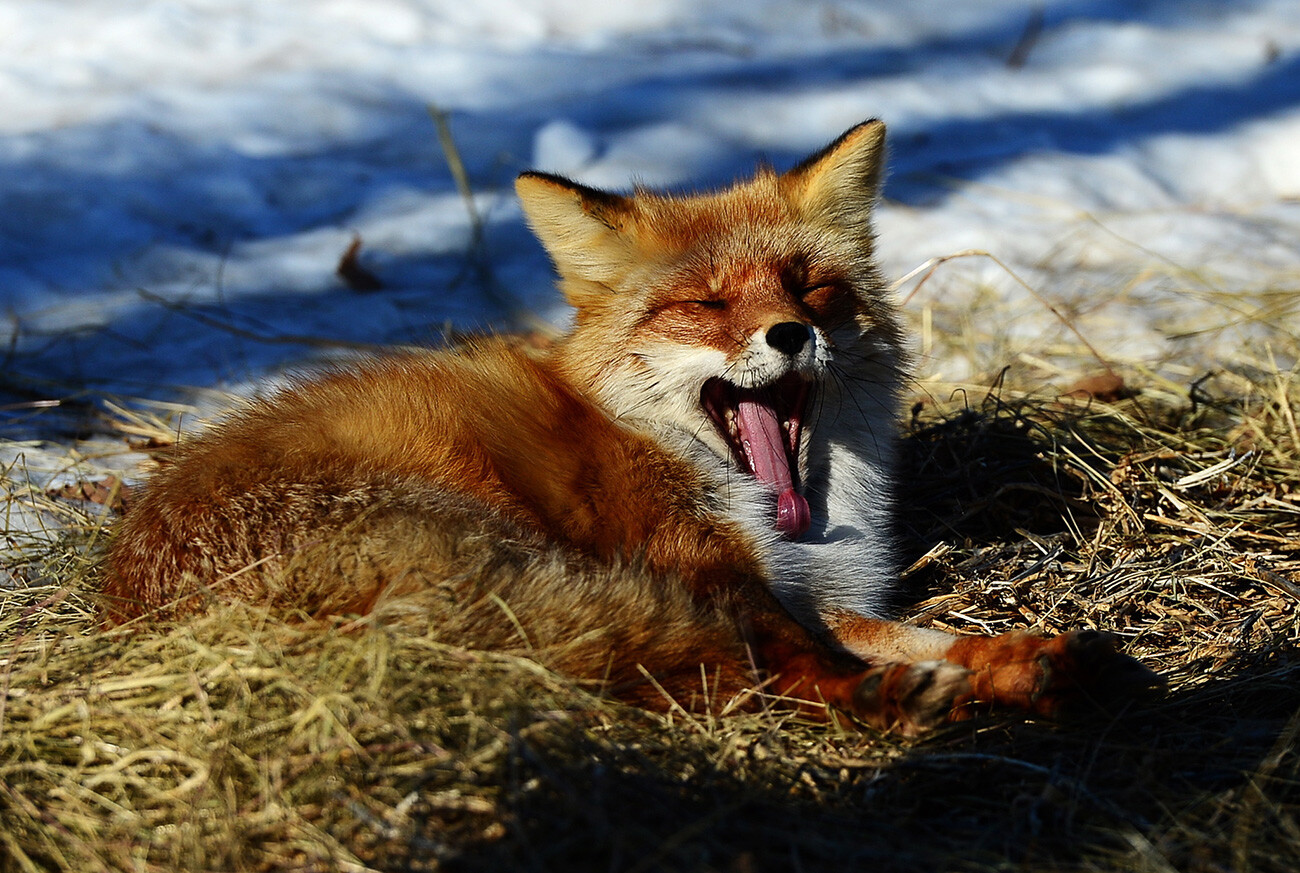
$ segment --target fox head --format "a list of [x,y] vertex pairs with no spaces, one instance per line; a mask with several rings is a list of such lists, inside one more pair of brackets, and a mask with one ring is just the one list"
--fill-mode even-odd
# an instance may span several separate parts
[[714,193],[674,197],[638,189],[631,195],[608,194],[546,173],[524,173],[515,184],[527,219],[555,263],[564,295],[577,310],[573,330],[557,349],[557,361],[568,377],[618,419],[663,431],[683,432],[763,483],[776,499],[775,528],[794,539],[811,524],[807,492],[816,490],[834,442],[887,439],[879,432],[892,415],[902,359],[900,329],[873,262],[870,214],[881,184],[885,125],[868,120],[784,174],[761,168],[754,177]]

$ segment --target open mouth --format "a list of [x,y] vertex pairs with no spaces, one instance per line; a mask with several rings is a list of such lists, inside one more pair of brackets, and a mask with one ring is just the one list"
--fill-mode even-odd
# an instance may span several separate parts
[[792,540],[807,532],[811,522],[807,499],[796,489],[798,452],[804,417],[810,393],[810,383],[791,373],[767,387],[755,389],[743,388],[718,378],[708,379],[701,391],[702,404],[731,449],[738,464],[777,495],[776,529]]

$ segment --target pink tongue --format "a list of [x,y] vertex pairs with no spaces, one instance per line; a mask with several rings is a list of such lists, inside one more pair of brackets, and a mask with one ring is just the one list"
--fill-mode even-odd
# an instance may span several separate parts
[[792,539],[802,535],[810,526],[810,512],[806,499],[794,489],[785,448],[785,439],[778,416],[771,406],[743,398],[737,405],[737,423],[743,445],[754,475],[778,496],[776,528]]
[[807,500],[792,487],[780,493],[778,500],[777,518],[776,527],[790,539],[796,539],[804,534],[811,525],[810,509]]

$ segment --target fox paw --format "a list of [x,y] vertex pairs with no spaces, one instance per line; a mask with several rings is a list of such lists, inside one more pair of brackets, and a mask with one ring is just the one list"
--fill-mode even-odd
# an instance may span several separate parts
[[885,665],[869,670],[853,694],[853,714],[859,720],[882,731],[908,736],[917,736],[945,722],[959,701],[970,696],[972,690],[968,670],[949,661],[935,661]]
[[947,658],[971,671],[971,695],[956,709],[954,718],[970,717],[983,703],[1011,707],[1047,717],[1062,718],[1109,707],[1116,703],[1161,693],[1166,686],[1163,680],[1136,660],[1119,652],[1117,636],[1093,630],[1079,630],[1047,638],[1019,630],[994,637],[963,637],[948,651]]

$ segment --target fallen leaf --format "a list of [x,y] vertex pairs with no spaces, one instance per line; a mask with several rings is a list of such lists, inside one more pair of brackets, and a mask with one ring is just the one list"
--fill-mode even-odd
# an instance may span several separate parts
[[366,293],[377,291],[384,287],[382,282],[378,277],[361,265],[359,258],[362,241],[360,235],[354,235],[352,242],[342,256],[335,272],[349,288],[355,291]]
[[81,481],[68,485],[48,490],[47,494],[52,497],[71,500],[80,500],[107,506],[112,510],[120,514],[125,514],[131,501],[132,493],[131,487],[124,484],[117,477],[110,475],[103,479],[96,481]]

